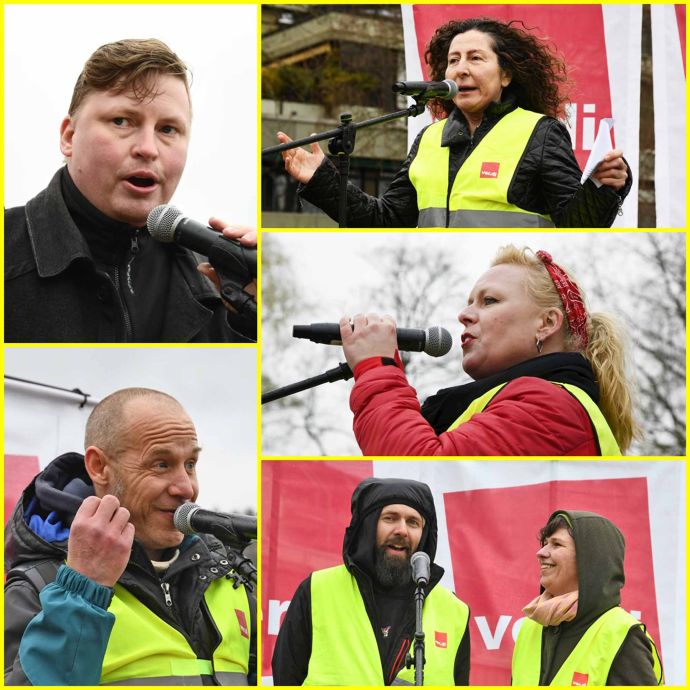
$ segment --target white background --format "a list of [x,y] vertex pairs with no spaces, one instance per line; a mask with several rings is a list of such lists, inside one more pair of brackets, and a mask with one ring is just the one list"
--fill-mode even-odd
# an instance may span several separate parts
[[[195,424],[202,451],[198,465],[200,492],[197,502],[204,508],[230,512],[241,512],[248,508],[257,509],[256,400],[256,381],[257,359],[255,348],[13,348],[5,347],[5,374],[71,389],[78,388],[98,401],[121,387],[139,386],[153,388],[170,394],[180,402]],[[84,427],[92,406],[79,409],[80,400],[48,391],[5,381],[5,454],[38,455],[42,467],[63,452],[83,452]],[[5,465],[7,476],[13,471],[10,463]]]
[[5,208],[22,205],[45,187],[63,162],[59,147],[59,126],[68,109],[74,85],[88,57],[102,44],[126,38],[157,38],[164,41],[191,69],[193,76],[191,90],[193,113],[192,133],[186,169],[172,202],[190,217],[205,221],[213,214],[229,222],[256,225],[257,202],[257,7],[253,5],[79,5],[5,5]]

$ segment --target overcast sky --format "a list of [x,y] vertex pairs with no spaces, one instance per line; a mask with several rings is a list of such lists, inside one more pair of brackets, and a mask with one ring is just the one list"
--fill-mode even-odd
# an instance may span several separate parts
[[59,148],[59,126],[68,109],[74,84],[86,60],[100,45],[125,38],[160,38],[185,61],[193,73],[192,96],[194,119],[186,169],[173,201],[186,215],[205,221],[213,214],[233,223],[256,225],[257,202],[257,7],[253,5],[152,5],[122,4],[114,5],[5,5],[5,207],[22,205],[44,188],[63,161]]
[[[200,489],[198,503],[206,508],[234,512],[257,507],[256,494],[257,461],[256,450],[256,382],[257,358],[255,348],[198,347],[147,348],[115,347],[93,348],[21,348],[5,347],[5,374],[71,389],[78,388],[98,401],[117,389],[131,386],[153,388],[170,394],[182,404],[194,423],[202,450],[198,467]],[[38,397],[32,390],[33,399],[22,393],[26,385],[6,384],[5,412],[6,438],[5,453],[40,455],[40,462],[43,467],[57,455],[68,451],[83,452],[83,429],[90,407],[78,412],[78,400],[65,409],[65,400],[43,390]],[[12,471],[10,462],[5,472]]]

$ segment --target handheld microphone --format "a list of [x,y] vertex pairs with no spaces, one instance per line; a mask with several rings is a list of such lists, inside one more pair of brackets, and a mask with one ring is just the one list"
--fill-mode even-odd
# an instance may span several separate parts
[[393,92],[425,99],[438,98],[446,100],[454,99],[458,92],[458,86],[453,80],[445,80],[438,82],[410,81],[395,83],[392,87]]
[[430,558],[426,552],[418,551],[411,556],[410,563],[412,574],[412,578],[416,585],[425,586],[428,584],[430,577]]
[[195,503],[184,503],[177,508],[173,517],[173,522],[176,529],[185,534],[201,533],[213,535],[225,544],[233,544],[244,543],[257,538],[257,521],[256,517],[244,515],[219,513],[202,509]]
[[153,238],[164,243],[174,242],[206,256],[216,270],[225,272],[243,280],[246,285],[257,276],[257,249],[242,246],[237,240],[230,239],[202,223],[188,218],[177,207],[170,205],[159,205],[151,210],[147,218],[147,229]]
[[[435,357],[446,355],[452,347],[452,336],[445,328],[435,326],[425,330],[400,328],[396,329],[398,349],[406,351],[424,352]],[[293,325],[293,337],[308,339],[316,343],[332,345],[342,345],[339,323],[315,323],[308,325]]]

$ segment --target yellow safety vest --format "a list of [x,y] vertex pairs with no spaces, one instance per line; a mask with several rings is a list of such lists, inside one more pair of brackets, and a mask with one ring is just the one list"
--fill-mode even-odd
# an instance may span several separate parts
[[251,632],[249,600],[244,586],[234,589],[231,582],[222,577],[211,583],[204,595],[205,602],[222,639],[211,660],[198,659],[183,634],[160,618],[130,592],[119,584],[115,584],[115,593],[108,610],[115,615],[115,621],[109,640],[102,669],[101,684],[134,685],[203,685],[202,675],[214,676],[219,685],[247,685],[248,663]]
[[449,196],[448,191],[449,147],[440,146],[447,119],[443,119],[429,126],[422,135],[416,155],[409,168],[409,177],[417,192],[418,227],[554,227],[550,217],[527,211],[507,202],[508,189],[536,125],[543,115],[517,108],[501,118],[481,140],[462,165],[455,178]]
[[[550,381],[549,383],[563,387],[576,398],[588,414],[595,432],[601,456],[619,456],[621,452],[616,440],[601,410],[586,392],[574,385]],[[469,420],[474,415],[483,411],[507,383],[503,383],[491,389],[481,396],[470,403],[463,413],[451,425],[446,431],[451,431]]]
[[[311,579],[312,649],[305,685],[358,686],[380,686],[385,685],[377,641],[356,580],[342,565],[312,573]],[[422,620],[425,637],[425,662],[424,685],[454,685],[454,666],[456,654],[468,623],[469,607],[442,586],[436,585],[425,599]],[[396,678],[414,685],[414,669],[403,669]]]
[[[587,630],[558,671],[549,685],[556,686],[587,685],[594,686],[605,686],[614,660],[630,629],[641,624],[630,614],[620,607],[614,607],[598,618]],[[541,667],[541,643],[543,626],[530,619],[524,619],[514,649],[512,664],[512,685],[539,686]],[[663,684],[663,672],[656,647],[651,637],[647,634],[653,653],[654,671],[659,685]]]

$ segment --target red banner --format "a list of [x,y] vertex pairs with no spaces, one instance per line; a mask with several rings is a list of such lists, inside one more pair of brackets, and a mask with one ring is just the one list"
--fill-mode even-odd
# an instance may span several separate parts
[[5,490],[4,499],[4,524],[10,517],[13,509],[22,492],[34,477],[40,471],[39,460],[37,456],[17,455],[5,455],[5,478],[4,486]]
[[489,17],[504,21],[521,20],[526,28],[539,37],[546,37],[564,58],[575,87],[571,95],[570,123],[569,128],[575,143],[574,148],[579,165],[583,169],[596,135],[599,121],[603,118],[612,118],[612,110],[603,15],[601,5],[477,5],[456,4],[452,5],[414,5],[413,10],[420,64],[424,65],[424,51],[436,28],[452,19],[461,20],[476,17]]
[[474,685],[509,685],[511,659],[515,640],[523,614],[521,609],[539,593],[539,571],[536,553],[539,548],[537,536],[549,515],[556,509],[586,510],[604,515],[617,525],[626,538],[625,586],[622,592],[622,606],[643,620],[657,645],[661,645],[656,604],[646,478],[558,481],[525,486],[445,493],[444,498],[456,594],[471,606],[472,665],[470,681]]

